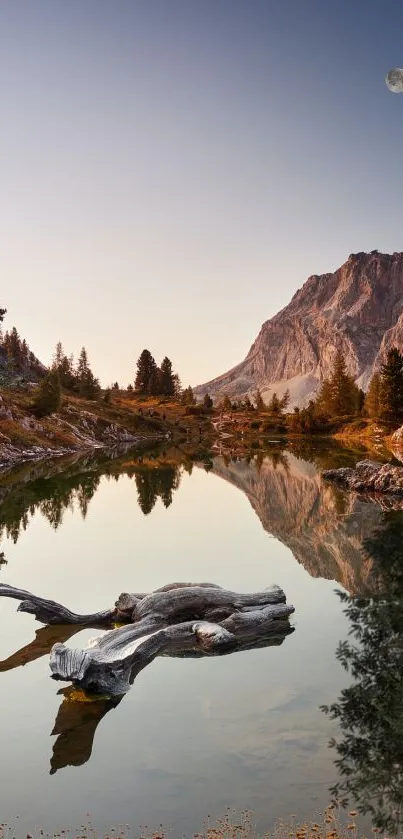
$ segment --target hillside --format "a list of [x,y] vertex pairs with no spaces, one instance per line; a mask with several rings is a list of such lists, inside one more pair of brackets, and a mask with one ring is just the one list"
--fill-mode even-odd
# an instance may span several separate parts
[[138,399],[121,392],[106,403],[102,397],[96,400],[91,400],[64,392],[61,408],[58,412],[39,419],[32,413],[32,388],[21,386],[17,388],[2,388],[0,395],[0,467],[4,468],[25,461],[57,456],[75,452],[88,452],[92,450],[120,446],[143,446],[163,441],[176,442],[180,441],[201,443],[210,439],[212,427],[209,417],[187,416],[185,407],[174,401],[151,398]]
[[251,395],[259,387],[266,402],[274,391],[281,395],[288,388],[291,395],[291,407],[305,405],[315,394],[321,381],[330,374],[337,350],[341,349],[346,360],[348,371],[362,388],[366,389],[372,373],[378,368],[390,347],[396,346],[403,351],[403,253],[385,254],[374,251],[368,254],[363,252],[350,255],[346,263],[333,273],[311,276],[283,310],[264,323],[245,360],[227,372],[208,382],[195,388],[195,395],[201,399],[206,392],[215,398],[227,394],[233,398]]

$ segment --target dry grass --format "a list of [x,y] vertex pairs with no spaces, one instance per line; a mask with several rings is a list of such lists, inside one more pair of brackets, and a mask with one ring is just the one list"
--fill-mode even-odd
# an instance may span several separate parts
[[[299,823],[293,815],[287,820],[279,819],[272,829],[262,833],[255,829],[252,812],[242,811],[239,816],[234,810],[228,809],[224,817],[213,822],[207,817],[201,831],[193,835],[192,839],[365,839],[356,820],[357,812],[353,810],[347,814],[338,812],[331,804],[324,812],[320,814],[317,821]],[[58,833],[46,833],[40,828],[29,834],[25,834],[23,839],[180,839],[172,831],[161,826],[155,830],[144,827],[140,832],[134,831],[129,824],[121,824],[100,835],[89,820],[77,829],[69,828],[63,829]],[[19,839],[22,835],[16,825],[0,824],[0,839]],[[380,832],[375,828],[372,832],[376,835]]]

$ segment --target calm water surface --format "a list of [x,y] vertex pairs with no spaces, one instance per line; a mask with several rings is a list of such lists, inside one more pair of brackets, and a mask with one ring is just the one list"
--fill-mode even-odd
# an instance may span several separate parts
[[[16,613],[16,601],[0,600],[0,700],[2,771],[0,790],[0,817],[10,823],[17,816],[18,831],[32,831],[35,825],[54,831],[69,825],[80,825],[89,812],[95,825],[103,830],[114,824],[169,825],[176,836],[197,830],[206,814],[221,815],[227,806],[254,809],[256,822],[263,828],[280,815],[294,813],[302,819],[329,803],[329,789],[337,779],[334,750],[328,748],[329,737],[338,735],[339,725],[319,708],[335,701],[351,680],[334,655],[339,642],[347,637],[349,623],[335,589],[368,598],[378,587],[374,557],[363,553],[363,544],[391,514],[401,537],[401,513],[384,513],[378,503],[365,503],[321,484],[317,457],[308,459],[275,450],[268,457],[234,462],[217,457],[211,466],[180,464],[181,456],[167,452],[162,469],[160,460],[139,463],[128,456],[110,465],[66,464],[64,474],[49,478],[44,467],[36,467],[36,481],[1,485],[0,514],[6,563],[1,568],[1,580],[62,602],[78,612],[91,612],[111,605],[121,591],[150,590],[174,580],[208,580],[238,591],[260,590],[273,583],[279,584],[296,608],[292,621],[296,629],[281,646],[198,660],[159,657],[143,671],[117,707],[68,702],[59,684],[49,678],[48,652],[59,630],[41,629],[32,616]],[[97,632],[88,629],[66,642],[81,647]]]

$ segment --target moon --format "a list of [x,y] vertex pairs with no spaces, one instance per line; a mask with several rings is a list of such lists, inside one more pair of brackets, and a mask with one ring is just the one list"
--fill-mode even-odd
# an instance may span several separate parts
[[387,73],[385,80],[386,85],[391,92],[396,93],[403,93],[403,69],[399,68],[394,68]]

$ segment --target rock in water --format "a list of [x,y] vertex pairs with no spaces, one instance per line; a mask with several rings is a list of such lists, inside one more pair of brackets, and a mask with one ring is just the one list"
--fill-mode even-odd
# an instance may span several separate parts
[[323,478],[340,484],[351,490],[358,492],[365,492],[386,493],[403,496],[403,467],[389,464],[382,464],[369,460],[365,460],[357,463],[355,468],[343,468],[323,471]]

